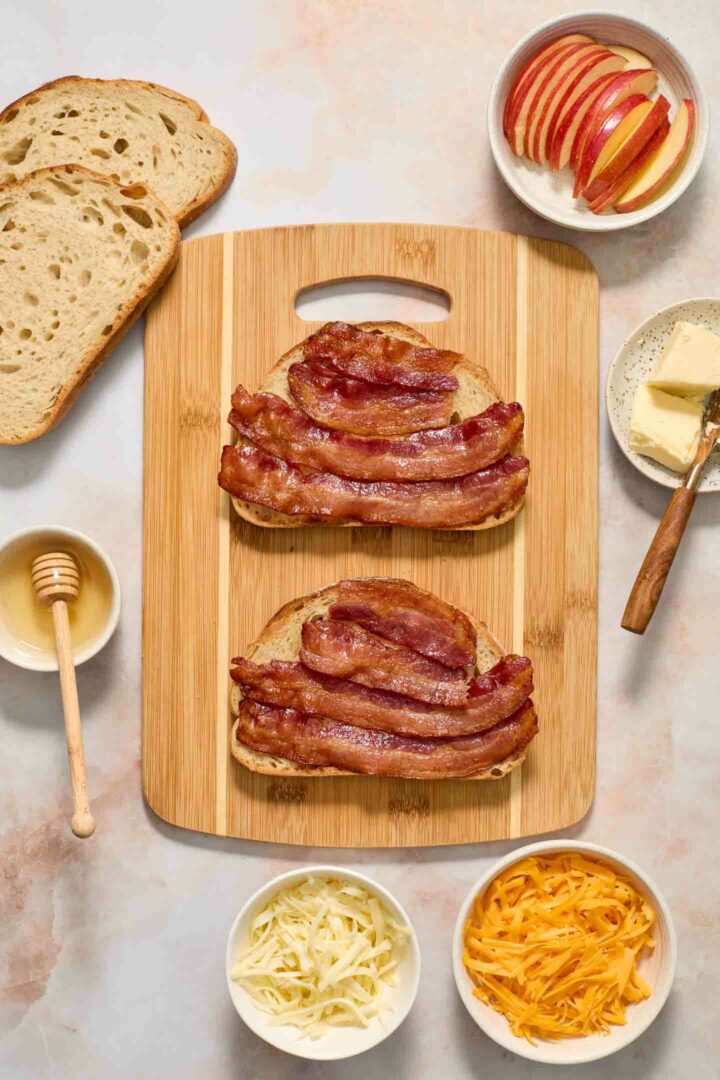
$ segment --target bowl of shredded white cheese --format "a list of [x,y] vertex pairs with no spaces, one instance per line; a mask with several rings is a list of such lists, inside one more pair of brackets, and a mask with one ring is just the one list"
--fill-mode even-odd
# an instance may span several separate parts
[[404,909],[386,889],[358,872],[331,866],[318,866],[291,871],[272,880],[251,897],[235,919],[229,935],[226,953],[227,987],[236,1010],[247,1025],[270,1044],[296,1056],[316,1060],[337,1060],[364,1052],[387,1038],[407,1016],[415,999],[420,977],[420,955],[416,934]]

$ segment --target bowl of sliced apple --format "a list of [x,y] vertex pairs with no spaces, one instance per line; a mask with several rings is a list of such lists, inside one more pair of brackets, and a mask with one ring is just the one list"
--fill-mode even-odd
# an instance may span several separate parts
[[502,177],[522,202],[544,218],[569,228],[602,232],[626,228],[652,218],[672,204],[690,184],[702,162],[708,135],[708,111],[701,85],[689,61],[660,32],[633,17],[590,10],[549,20],[522,39],[507,58],[493,84],[488,109],[488,127],[492,153]]

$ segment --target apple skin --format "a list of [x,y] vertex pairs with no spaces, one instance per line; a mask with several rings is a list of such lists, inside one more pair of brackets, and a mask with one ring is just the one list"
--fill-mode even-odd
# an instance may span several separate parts
[[645,95],[632,95],[616,105],[604,118],[602,124],[586,145],[582,158],[577,169],[573,196],[577,198],[586,185],[594,167],[606,144],[619,126],[630,113],[638,107],[649,101]]
[[610,51],[598,46],[576,56],[561,78],[555,78],[549,85],[549,92],[542,94],[537,104],[527,122],[525,138],[525,155],[539,164],[539,144],[541,133],[550,113],[555,109],[558,95],[563,93],[568,81],[572,83],[581,78],[589,65],[608,55]]
[[619,177],[636,158],[661,124],[667,117],[670,106],[668,99],[660,95],[644,118],[597,176],[585,188],[581,194],[590,204],[600,197],[608,186],[614,183]]
[[569,42],[556,49],[549,48],[538,58],[539,62],[528,71],[520,86],[514,92],[512,91],[505,110],[503,124],[504,131],[514,153],[515,151],[515,130],[519,116],[524,106],[536,89],[543,81],[549,70],[553,69],[558,61],[571,51],[579,47],[577,42]]
[[666,139],[670,129],[670,122],[665,118],[634,160],[618,178],[601,193],[589,206],[590,210],[595,214],[599,214],[612,207],[635,180],[660,148]]
[[584,115],[608,84],[616,77],[615,73],[600,77],[589,87],[585,91],[569,109],[557,126],[548,158],[549,166],[553,171],[557,171],[569,163],[572,144],[577,126],[582,120]]
[[566,73],[575,67],[576,63],[586,57],[588,53],[596,50],[596,45],[574,44],[561,53],[557,53],[539,72],[537,78],[529,88],[526,96],[520,106],[511,138],[515,153],[519,156],[530,156],[529,134],[533,128],[534,121],[548,94],[552,94],[555,87]]
[[657,85],[658,72],[652,70],[627,70],[616,76],[594,103],[592,108],[587,112],[576,133],[570,157],[570,165],[576,172],[581,159],[584,147],[602,124],[606,114],[627,97],[636,94],[643,94],[649,97]]
[[545,63],[554,52],[571,44],[578,42],[592,43],[592,39],[585,35],[575,34],[563,36],[545,47],[528,60],[515,79],[507,97],[503,113],[503,130],[508,139],[511,128],[509,119],[518,94],[525,91],[528,85],[528,80],[532,78],[539,65]]
[[622,57],[613,55],[607,51],[599,57],[593,58],[567,85],[557,100],[544,135],[540,126],[537,130],[536,144],[533,148],[534,152],[534,160],[541,164],[549,164],[556,130],[570,111],[575,114],[577,105],[586,95],[588,90],[601,80],[603,76],[615,74],[622,70]]
[[666,139],[655,156],[656,161],[666,148],[670,146],[673,134],[673,127],[683,119],[682,109],[685,109],[687,127],[683,138],[676,151],[672,153],[661,175],[654,181],[650,187],[625,200],[622,196],[615,204],[614,208],[619,213],[627,213],[642,207],[659,193],[682,160],[691,142],[696,122],[696,112],[694,102],[690,99],[684,99],[680,104],[678,111]]

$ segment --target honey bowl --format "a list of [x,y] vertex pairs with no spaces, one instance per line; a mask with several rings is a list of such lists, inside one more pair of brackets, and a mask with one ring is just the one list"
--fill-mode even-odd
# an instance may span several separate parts
[[0,543],[0,656],[19,667],[37,671],[57,671],[58,665],[55,651],[52,613],[37,601],[31,578],[31,567],[36,556],[55,551],[69,552],[76,558],[80,572],[80,591],[77,601],[68,607],[74,662],[76,666],[96,655],[105,645],[117,627],[121,605],[119,581],[114,567],[106,553],[90,538],[74,530],[58,526],[44,526],[22,530],[11,535]]

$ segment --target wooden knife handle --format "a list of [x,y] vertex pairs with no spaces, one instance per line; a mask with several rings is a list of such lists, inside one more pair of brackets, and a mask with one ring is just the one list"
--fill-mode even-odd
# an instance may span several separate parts
[[643,634],[648,625],[657,605],[696,499],[696,491],[682,487],[675,491],[656,532],[636,579],[625,609],[621,625],[625,629],[638,634]]

